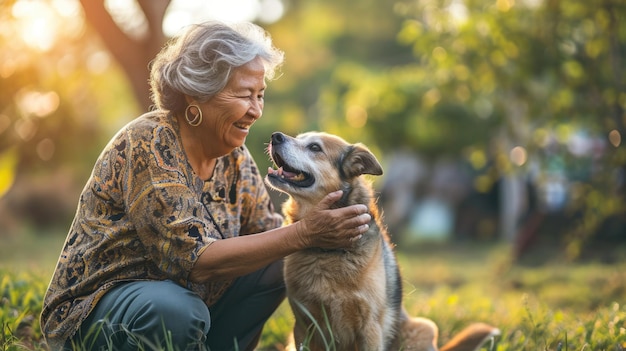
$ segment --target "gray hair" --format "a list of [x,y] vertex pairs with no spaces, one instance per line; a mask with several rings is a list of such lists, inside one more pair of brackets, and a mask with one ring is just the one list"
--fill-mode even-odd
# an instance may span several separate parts
[[269,80],[274,78],[275,72],[282,63],[284,58],[283,52],[273,46],[270,36],[260,27],[251,23],[241,23],[230,25],[215,21],[211,21],[190,26],[183,34],[170,40],[152,62],[150,80],[152,99],[158,109],[182,114],[186,106],[185,95],[192,97],[201,102],[206,102],[225,87],[234,69],[260,57],[265,65],[265,78]]

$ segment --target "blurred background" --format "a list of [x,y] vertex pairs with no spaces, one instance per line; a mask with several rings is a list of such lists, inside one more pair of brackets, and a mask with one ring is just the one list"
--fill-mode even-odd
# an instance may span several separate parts
[[[53,242],[54,256],[58,255],[81,190],[101,149],[119,128],[149,109],[148,64],[167,39],[186,25],[209,19],[229,21],[253,21],[266,29],[287,56],[279,78],[269,83],[264,116],[256,125],[247,142],[262,171],[270,164],[264,149],[272,131],[279,130],[289,134],[321,129],[369,146],[382,163],[386,174],[373,180],[392,236],[401,251],[425,243],[507,243],[514,259],[562,257],[571,261],[594,256],[610,263],[626,242],[625,185],[626,153],[623,138],[626,134],[626,3],[619,0],[582,1],[578,0],[210,0],[1,0],[0,7],[0,239],[4,254],[23,237],[36,242]],[[285,199],[274,193],[277,204]]]

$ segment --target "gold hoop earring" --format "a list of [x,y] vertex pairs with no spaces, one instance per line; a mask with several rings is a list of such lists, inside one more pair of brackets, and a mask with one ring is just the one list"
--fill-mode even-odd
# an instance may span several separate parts
[[[189,125],[190,125],[195,127],[201,124],[203,119],[203,115],[201,110],[198,105],[188,105],[185,110],[185,118]],[[195,107],[198,111],[198,113],[194,115],[192,113],[190,119],[190,109],[191,107]]]

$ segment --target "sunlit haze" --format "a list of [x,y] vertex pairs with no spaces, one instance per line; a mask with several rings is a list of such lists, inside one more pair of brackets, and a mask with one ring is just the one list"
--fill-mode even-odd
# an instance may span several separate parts
[[[29,49],[45,52],[54,47],[59,39],[81,35],[84,29],[84,20],[79,20],[82,9],[78,0],[57,0],[43,1],[17,0],[12,7],[12,14],[15,19],[15,23],[0,23],[0,28],[4,31],[13,31]],[[163,22],[163,28],[166,35],[171,36],[177,33],[181,28],[190,24],[212,19],[221,20],[226,22],[257,21],[264,23],[273,23],[282,17],[284,13],[284,7],[281,0],[208,0],[204,1],[184,0],[172,0]],[[132,36],[140,36],[146,34],[147,27],[144,16],[135,0],[105,0],[106,7],[120,27]]]
[[48,2],[19,0],[12,6],[12,15],[16,19],[15,26],[16,33],[29,48],[41,51],[47,51],[55,45],[56,41],[61,35],[70,37],[74,35],[79,35],[82,31],[82,21],[76,21],[75,19],[80,10],[80,4],[75,0],[55,0]]
[[176,34],[181,28],[189,24],[201,22],[205,20],[214,19],[229,22],[252,21],[257,19],[262,22],[271,23],[281,18],[284,12],[284,8],[281,0],[231,0],[227,1],[219,0],[193,1],[189,0],[173,0],[169,8],[163,24],[164,32],[169,36]]

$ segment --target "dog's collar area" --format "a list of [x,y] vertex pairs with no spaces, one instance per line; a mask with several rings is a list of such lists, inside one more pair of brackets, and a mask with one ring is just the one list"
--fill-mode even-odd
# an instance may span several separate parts
[[344,184],[344,185],[341,190],[343,191],[342,196],[339,200],[334,203],[332,207],[335,208],[340,208],[348,206],[349,202],[348,203],[348,198],[350,195],[352,190],[353,190],[351,186],[348,184]]

